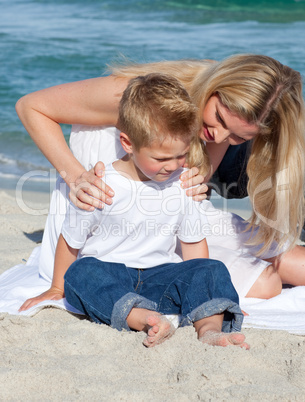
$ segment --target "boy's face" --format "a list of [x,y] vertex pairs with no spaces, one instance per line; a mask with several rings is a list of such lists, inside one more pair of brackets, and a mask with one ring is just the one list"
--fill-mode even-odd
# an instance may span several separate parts
[[168,137],[161,143],[155,140],[150,146],[141,148],[137,151],[133,150],[131,157],[138,172],[139,178],[142,180],[151,180],[161,182],[168,180],[173,173],[184,165],[189,148],[189,143],[181,140]]

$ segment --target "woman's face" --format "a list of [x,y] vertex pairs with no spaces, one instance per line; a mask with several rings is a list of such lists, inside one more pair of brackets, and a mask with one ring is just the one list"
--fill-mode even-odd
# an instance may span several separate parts
[[254,124],[250,124],[233,114],[221,103],[220,99],[217,95],[213,95],[208,101],[203,112],[203,128],[200,134],[200,138],[207,143],[212,142],[218,144],[228,140],[230,145],[237,145],[249,140],[252,140],[259,132],[258,127]]

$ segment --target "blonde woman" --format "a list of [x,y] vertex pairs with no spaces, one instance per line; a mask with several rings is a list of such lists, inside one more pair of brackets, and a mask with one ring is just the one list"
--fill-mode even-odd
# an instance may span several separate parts
[[[247,164],[247,172],[249,179],[247,190],[253,207],[252,217],[249,224],[236,215],[215,210],[209,202],[206,209],[212,233],[208,240],[211,258],[219,259],[227,265],[232,277],[232,281],[241,297],[253,297],[270,298],[280,293],[284,282],[293,285],[305,285],[305,249],[295,245],[304,223],[304,144],[305,117],[301,78],[299,73],[269,57],[256,55],[237,55],[220,62],[208,61],[177,61],[112,67],[112,75],[56,86],[27,95],[19,100],[16,107],[20,119],[36,144],[62,176],[54,193],[43,241],[40,265],[40,275],[51,280],[55,250],[65,212],[69,190],[71,200],[79,207],[85,209],[100,207],[105,203],[115,202],[115,196],[102,180],[103,165],[97,161],[109,162],[122,156],[122,150],[119,145],[118,104],[130,78],[158,71],[174,76],[185,86],[198,108],[202,126],[189,158],[189,166],[193,167],[182,183],[189,195],[198,200],[206,198],[207,185],[190,188],[203,182],[207,183],[223,161],[229,147],[249,143],[249,160]],[[71,151],[66,144],[59,123],[73,124],[70,141]],[[208,152],[209,162],[207,167],[206,157],[204,149]],[[198,174],[198,167],[206,177]],[[95,165],[94,173],[88,170]],[[213,231],[216,226],[221,229]]]

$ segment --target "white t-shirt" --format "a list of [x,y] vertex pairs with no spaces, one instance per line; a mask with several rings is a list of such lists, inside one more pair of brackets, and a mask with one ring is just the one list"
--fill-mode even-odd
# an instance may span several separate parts
[[191,197],[187,197],[185,190],[181,189],[179,177],[183,170],[177,171],[165,182],[148,181],[144,182],[131,180],[114,169],[111,163],[106,168],[105,180],[108,185],[114,190],[115,194],[112,205],[105,205],[104,209],[96,209],[92,212],[80,210],[70,203],[62,229],[62,235],[70,246],[80,250],[79,257],[94,257],[103,261],[123,263],[127,266],[135,268],[147,268],[165,263],[180,262],[181,258],[176,252],[176,236],[185,243],[198,242],[205,238],[209,230],[209,226],[203,210],[200,203],[193,201]]

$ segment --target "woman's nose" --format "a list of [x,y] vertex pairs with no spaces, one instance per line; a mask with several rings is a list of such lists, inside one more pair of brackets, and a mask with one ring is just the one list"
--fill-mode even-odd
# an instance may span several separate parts
[[220,128],[218,129],[217,129],[214,135],[214,139],[215,143],[219,144],[224,142],[228,139],[230,135],[230,131],[224,128]]

